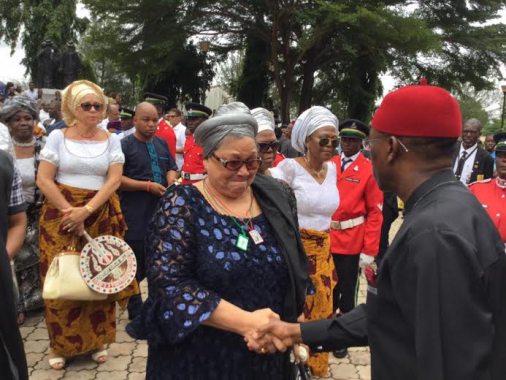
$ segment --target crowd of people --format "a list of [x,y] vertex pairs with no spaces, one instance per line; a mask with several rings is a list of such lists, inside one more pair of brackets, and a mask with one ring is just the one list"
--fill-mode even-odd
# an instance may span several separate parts
[[[339,359],[346,356],[348,347],[370,345],[373,379],[500,379],[505,375],[506,335],[506,258],[504,252],[506,229],[501,217],[506,195],[506,132],[485,137],[485,149],[480,147],[481,123],[475,118],[462,123],[458,102],[442,88],[424,85],[405,87],[386,96],[370,124],[354,119],[340,121],[327,107],[312,106],[281,130],[271,111],[263,108],[250,109],[240,101],[222,105],[214,112],[203,104],[187,103],[184,111],[169,107],[166,96],[145,92],[139,105],[124,107],[118,94],[105,95],[101,87],[82,79],[69,85],[51,102],[43,103],[32,85],[24,93],[7,84],[0,119],[0,249],[3,313],[0,325],[0,370],[14,379],[27,379],[26,361],[16,325],[22,325],[27,313],[43,308],[50,342],[49,364],[54,371],[64,369],[68,359],[83,354],[99,364],[108,360],[107,345],[116,340],[116,304],[127,310],[130,321],[126,329],[132,337],[149,342],[146,379],[294,379],[305,361],[312,376],[327,376],[330,352]],[[124,290],[93,301],[43,298],[43,289],[51,264],[68,246],[80,251],[85,244],[84,234],[94,237],[111,235],[124,240],[135,253],[137,264],[135,277]],[[398,217],[397,196],[406,204],[403,224],[390,248],[388,236],[391,224]],[[357,285],[361,270],[369,281],[367,305],[356,305]],[[147,279],[149,296],[143,301],[138,284]]]

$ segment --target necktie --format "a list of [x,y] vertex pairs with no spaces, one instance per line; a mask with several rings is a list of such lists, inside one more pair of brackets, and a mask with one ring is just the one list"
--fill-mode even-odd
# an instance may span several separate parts
[[345,171],[347,164],[348,164],[353,161],[350,157],[350,159],[344,158],[342,160],[341,173]]
[[462,154],[461,158],[459,159],[457,169],[455,175],[458,181],[459,180],[460,180],[463,169],[467,157],[467,153],[465,150]]

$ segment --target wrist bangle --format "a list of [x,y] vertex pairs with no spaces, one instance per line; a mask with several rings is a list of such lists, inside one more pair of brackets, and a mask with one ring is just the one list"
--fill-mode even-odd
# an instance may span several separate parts
[[147,192],[150,192],[151,181],[148,181],[147,186]]
[[90,214],[93,213],[94,209],[93,207],[88,205],[84,205],[84,207]]

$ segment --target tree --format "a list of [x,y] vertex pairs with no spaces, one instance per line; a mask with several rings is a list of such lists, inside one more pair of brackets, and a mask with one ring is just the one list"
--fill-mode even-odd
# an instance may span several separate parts
[[[84,0],[97,23],[103,23],[115,32],[104,35],[95,35],[91,40],[97,55],[106,55],[133,82],[137,83],[139,89],[158,93],[167,96],[170,104],[191,99],[198,102],[206,84],[207,88],[213,76],[212,65],[204,62],[206,56],[196,48],[195,42],[189,39],[193,25],[196,21],[186,9],[186,3],[181,0],[125,0],[121,2],[105,2],[101,0]],[[212,57],[208,57],[209,62],[213,62]]]
[[11,46],[12,52],[16,48],[18,40],[21,36],[21,44],[25,51],[25,57],[21,63],[26,66],[26,73],[36,82],[38,78],[37,65],[37,53],[41,47],[42,42],[48,40],[54,43],[62,51],[68,41],[76,42],[78,38],[85,30],[88,23],[87,19],[78,18],[76,14],[76,0],[1,0],[0,5],[0,13],[2,17],[0,21],[0,38]]
[[300,89],[299,113],[311,105],[315,85],[324,72],[339,72],[332,81],[335,87],[343,91],[350,116],[369,119],[375,100],[381,94],[380,74],[390,71],[405,84],[417,83],[422,76],[428,77],[430,83],[440,85],[450,90],[457,90],[462,84],[469,83],[479,90],[491,85],[487,75],[495,73],[506,56],[505,25],[484,25],[484,22],[498,17],[498,11],[506,1],[478,0],[471,2],[444,2],[429,0],[419,0],[415,8],[412,1],[402,0],[325,1],[321,0],[268,0],[264,2],[240,0],[192,2],[201,12],[198,31],[219,34],[223,49],[237,47],[241,35],[255,35],[271,47],[271,76],[280,94],[283,120],[288,121],[288,110],[295,91]]

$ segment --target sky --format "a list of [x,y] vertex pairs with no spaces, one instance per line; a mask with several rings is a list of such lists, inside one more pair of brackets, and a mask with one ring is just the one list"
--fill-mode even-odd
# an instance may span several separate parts
[[[0,81],[6,82],[9,81],[28,82],[28,78],[25,78],[25,67],[19,63],[24,57],[24,51],[19,44],[11,57],[11,49],[2,41],[0,41]],[[385,94],[389,92],[394,87],[396,83],[395,79],[388,75],[383,75],[382,78]],[[89,11],[80,3],[77,4],[77,16],[82,17],[89,16]],[[506,9],[500,12],[501,18],[493,22],[501,22],[506,23]],[[506,76],[506,66],[503,70],[503,76]]]

